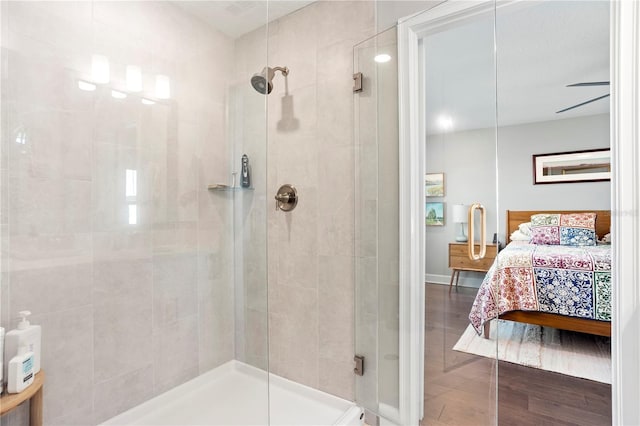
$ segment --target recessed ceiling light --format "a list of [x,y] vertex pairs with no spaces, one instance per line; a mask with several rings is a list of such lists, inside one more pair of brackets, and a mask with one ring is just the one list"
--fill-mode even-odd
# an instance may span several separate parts
[[443,130],[450,130],[453,126],[453,122],[452,117],[451,117],[447,115],[440,115],[438,118],[438,123],[439,127]]
[[385,63],[390,61],[391,60],[391,56],[387,54],[383,53],[384,54],[379,54],[374,57],[374,60],[379,63]]

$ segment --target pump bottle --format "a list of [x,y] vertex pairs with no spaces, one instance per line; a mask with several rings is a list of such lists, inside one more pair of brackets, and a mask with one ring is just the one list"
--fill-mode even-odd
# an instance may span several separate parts
[[17,393],[21,392],[33,383],[35,375],[34,368],[34,352],[28,351],[26,345],[20,346],[18,354],[12,358],[8,364],[8,372],[7,389],[8,393]]
[[27,318],[32,313],[29,311],[20,311],[21,321],[18,323],[17,328],[6,333],[4,345],[4,374],[5,382],[8,378],[8,367],[9,363],[18,353],[20,347],[25,345],[27,352],[33,352],[33,373],[34,375],[40,371],[41,348],[41,327],[38,325],[31,325]]

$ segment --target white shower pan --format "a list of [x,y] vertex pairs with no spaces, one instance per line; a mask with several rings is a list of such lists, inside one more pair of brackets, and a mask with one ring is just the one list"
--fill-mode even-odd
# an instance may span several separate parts
[[106,421],[101,425],[110,425],[181,426],[185,425],[230,426],[235,425],[320,426],[330,425],[351,426],[360,426],[364,424],[363,410],[351,402],[269,373],[268,394],[267,392],[267,372],[234,360],[158,396]]

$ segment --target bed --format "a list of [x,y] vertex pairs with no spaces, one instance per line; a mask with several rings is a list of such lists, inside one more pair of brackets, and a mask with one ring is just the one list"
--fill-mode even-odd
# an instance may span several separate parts
[[[610,281],[611,263],[610,246],[578,247],[536,245],[523,242],[510,242],[509,237],[522,223],[530,221],[531,216],[539,213],[562,214],[596,212],[595,233],[600,239],[610,230],[610,210],[583,210],[578,211],[507,211],[507,247],[501,251],[482,283],[469,316],[470,321],[478,333],[484,332],[484,336],[488,339],[491,320],[498,318],[508,320],[604,336],[611,336],[611,322]],[[566,287],[558,286],[550,292],[545,290],[546,283],[561,276],[572,279],[575,284]],[[568,306],[561,301],[568,294]]]

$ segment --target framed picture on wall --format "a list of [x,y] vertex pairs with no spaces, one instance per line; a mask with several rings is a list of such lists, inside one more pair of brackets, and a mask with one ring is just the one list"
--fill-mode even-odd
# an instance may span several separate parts
[[445,222],[444,207],[444,202],[425,202],[425,224],[428,226],[444,226]]
[[600,149],[558,153],[533,155],[534,184],[568,183],[598,181],[609,181],[611,178],[611,160],[610,149]]
[[443,197],[445,194],[444,177],[444,173],[425,173],[425,193],[427,197]]

